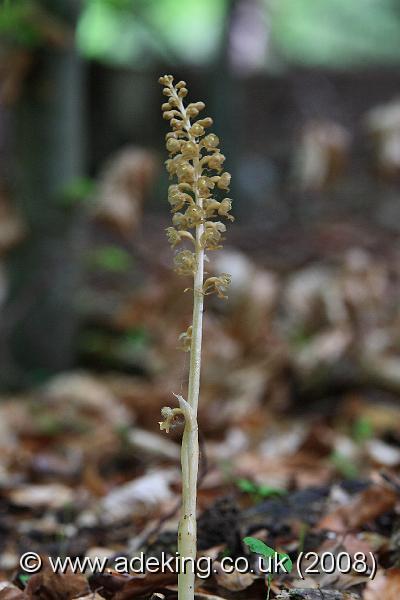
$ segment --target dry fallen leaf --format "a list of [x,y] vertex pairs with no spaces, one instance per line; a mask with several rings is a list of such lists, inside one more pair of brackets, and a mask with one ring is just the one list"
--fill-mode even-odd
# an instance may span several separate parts
[[176,477],[177,472],[173,469],[163,469],[157,471],[151,472],[143,476],[114,489],[102,499],[101,503],[102,515],[103,520],[108,523],[113,523],[123,519],[134,514],[135,511],[140,511],[145,507],[154,506],[173,497],[170,490],[169,485]]
[[203,593],[195,593],[195,600],[225,600],[225,599],[219,596],[211,595]]
[[26,596],[25,593],[11,583],[2,581],[0,584],[0,600],[26,600]]
[[14,505],[34,508],[43,507],[57,509],[73,502],[74,498],[73,490],[62,484],[53,483],[55,484],[31,485],[27,485],[11,491],[10,496],[10,500]]
[[116,594],[113,600],[130,600],[137,597],[141,598],[146,595],[169,586],[177,584],[177,575],[172,573],[156,573],[154,574],[149,574],[142,578],[136,578],[130,582],[120,591]]
[[57,574],[46,568],[43,571],[31,576],[28,582],[26,590],[26,594],[29,600],[69,600],[89,595],[90,589],[85,576],[69,572],[62,574]]
[[118,152],[107,164],[101,176],[96,208],[94,214],[95,218],[112,226],[123,234],[129,235],[137,228],[141,221],[142,207],[145,197],[151,186],[157,167],[157,162],[153,153],[143,149],[132,147],[127,147]]
[[213,566],[216,572],[214,574],[215,579],[220,586],[230,591],[241,591],[246,589],[252,585],[255,579],[255,576],[248,572],[244,573],[241,573],[235,569],[231,574],[223,570],[220,563],[215,562]]
[[398,600],[400,597],[400,569],[390,569],[385,572],[381,570],[379,571],[374,579],[368,582],[363,596],[363,600]]
[[95,416],[104,419],[104,415],[107,415],[107,421],[116,426],[126,425],[130,423],[130,415],[123,405],[119,402],[110,389],[100,380],[94,376],[84,371],[71,371],[54,376],[41,390],[42,395],[49,405],[58,408],[61,406],[71,406],[77,411],[81,411],[82,414]]
[[342,532],[358,528],[362,525],[374,520],[382,514],[392,509],[395,505],[397,497],[395,492],[386,487],[374,485],[360,493],[348,504],[340,507],[333,512],[327,515],[319,522],[318,527],[320,529]]
[[368,454],[371,459],[380,465],[391,467],[396,466],[400,464],[400,449],[394,446],[388,444],[378,439],[373,439],[366,442],[366,449]]
[[275,599],[278,600],[359,600],[359,595],[348,592],[342,592],[337,590],[321,588],[318,587],[314,589],[310,588],[298,588],[287,591],[284,591],[276,595]]

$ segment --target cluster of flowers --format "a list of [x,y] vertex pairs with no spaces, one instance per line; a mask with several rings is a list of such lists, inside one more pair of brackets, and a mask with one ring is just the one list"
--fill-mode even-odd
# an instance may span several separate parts
[[[181,275],[191,275],[195,276],[199,260],[204,260],[204,251],[221,249],[222,234],[227,230],[225,224],[217,219],[221,217],[233,221],[231,214],[231,201],[228,197],[218,200],[213,196],[217,190],[229,191],[231,175],[222,169],[225,157],[219,150],[219,139],[214,133],[206,133],[206,129],[212,125],[212,119],[208,117],[194,121],[205,107],[203,102],[189,103],[186,107],[183,102],[188,93],[185,81],[180,81],[174,85],[172,75],[165,75],[158,80],[164,86],[163,93],[168,99],[162,106],[164,118],[170,121],[171,130],[166,136],[166,147],[169,153],[169,158],[166,162],[166,167],[171,177],[176,177],[178,182],[169,186],[168,198],[173,214],[173,227],[167,227],[168,240],[173,248],[183,241],[188,239],[193,245],[194,251],[186,249],[178,251],[174,259],[176,272]],[[225,291],[230,282],[230,276],[224,273],[219,276],[207,278],[203,284],[203,294],[217,293],[220,298],[225,298]],[[190,349],[190,329],[182,335],[181,340],[185,349]],[[189,230],[196,230],[194,234]]]

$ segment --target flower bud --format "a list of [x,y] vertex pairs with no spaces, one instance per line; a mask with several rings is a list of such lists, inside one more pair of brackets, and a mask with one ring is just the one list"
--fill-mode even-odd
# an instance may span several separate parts
[[194,118],[198,116],[199,112],[196,107],[189,107],[186,112],[187,112],[187,116],[190,118]]
[[183,275],[194,275],[196,268],[196,258],[194,253],[188,250],[183,250],[178,253],[174,256],[175,269],[178,274]]
[[188,106],[193,106],[199,111],[203,110],[205,107],[205,103],[200,101],[199,102],[193,103],[190,105]]
[[188,203],[193,202],[191,198],[188,194],[181,191],[176,184],[172,184],[174,185],[169,186],[168,195],[168,200],[171,205],[173,212],[177,211],[184,207],[185,203],[188,202]]
[[214,217],[217,211],[219,215],[218,209],[220,208],[220,202],[212,198],[205,199],[204,206],[207,218]]
[[197,144],[191,141],[189,141],[184,143],[183,142],[181,150],[182,154],[185,158],[193,158],[197,156],[198,154],[198,148]]
[[181,229],[188,229],[189,225],[187,217],[183,213],[177,212],[173,215],[172,220],[173,224],[176,228]]
[[204,177],[200,177],[197,183],[199,192],[202,197],[207,197],[210,191],[210,182],[213,188],[215,186],[214,185],[208,178]]
[[219,242],[221,241],[221,233],[226,232],[226,227],[222,222],[217,222],[207,221],[205,224],[205,230],[201,237],[200,242],[202,247],[211,250],[215,250],[220,248]]
[[195,174],[194,167],[188,163],[186,162],[180,162],[182,163],[178,164],[176,172],[178,177],[180,181],[187,182],[193,182]]
[[191,348],[192,336],[192,326],[189,326],[187,330],[179,335],[178,339],[181,344],[180,348],[185,352],[189,352]]
[[217,277],[211,277],[206,280],[203,285],[203,293],[208,294],[216,292],[219,298],[228,298],[225,294],[226,289],[230,285],[231,281],[231,277],[228,273],[223,273]]
[[192,203],[187,209],[185,213],[185,217],[187,218],[188,226],[192,228],[197,226],[203,222],[205,216],[205,212],[198,206]]
[[212,126],[213,122],[213,121],[210,117],[206,117],[206,118],[199,120],[197,123],[205,128]]
[[166,146],[167,150],[171,153],[176,153],[180,151],[181,144],[178,140],[173,138],[169,138],[167,141]]
[[230,185],[231,177],[230,173],[226,172],[225,172],[219,177],[219,181],[217,183],[217,187],[220,189],[228,190]]
[[214,169],[218,171],[222,168],[222,165],[225,160],[225,156],[218,152],[208,157],[208,164],[209,168]]
[[178,231],[175,228],[171,227],[166,228],[166,229],[168,240],[172,247],[174,247],[180,242],[181,238]]
[[218,212],[219,215],[227,218],[232,221],[234,221],[234,217],[232,215],[228,214],[232,207],[232,200],[228,198],[224,198],[220,203],[219,205]]
[[178,119],[174,118],[172,118],[170,122],[171,127],[172,127],[176,130],[180,130],[182,126],[182,121]]
[[199,137],[203,135],[204,133],[204,128],[201,124],[197,123],[196,123],[190,128],[189,133],[195,137]]
[[158,81],[161,85],[167,86],[172,85],[174,78],[172,75],[163,75],[165,76],[161,76]]
[[212,149],[217,148],[220,142],[218,136],[212,133],[211,133],[204,137],[203,141],[202,139],[202,144],[207,148]]

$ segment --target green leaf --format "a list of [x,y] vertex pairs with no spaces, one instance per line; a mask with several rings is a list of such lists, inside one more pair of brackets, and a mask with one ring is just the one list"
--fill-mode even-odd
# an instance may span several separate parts
[[18,577],[21,582],[25,588],[31,576],[27,574],[19,574]]
[[117,246],[107,245],[108,246],[103,246],[95,250],[90,257],[90,263],[95,268],[100,268],[112,272],[119,273],[126,272],[132,265],[132,257],[127,251]]
[[252,494],[258,497],[267,498],[273,496],[284,496],[287,492],[284,490],[270,486],[262,484],[257,484],[247,479],[241,478],[236,481],[237,486],[242,492]]
[[238,479],[236,483],[237,487],[243,492],[248,493],[256,493],[257,489],[256,485],[252,482],[250,480],[244,479]]
[[272,557],[276,554],[276,551],[272,548],[268,546],[262,541],[256,538],[252,537],[247,537],[242,540],[249,548],[253,552],[261,555],[267,558]]
[[359,474],[359,470],[355,464],[351,462],[349,458],[343,454],[337,451],[333,451],[329,458],[331,463],[332,463],[340,474],[346,478],[351,479],[357,478]]
[[76,204],[83,200],[87,200],[93,192],[95,188],[95,184],[93,180],[87,177],[77,177],[72,180],[66,185],[62,191],[60,200],[62,204],[67,206]]
[[258,487],[257,485],[256,493],[264,498],[265,498],[272,496],[283,496],[287,494],[286,490],[284,490],[270,486],[266,485],[259,485]]
[[253,537],[247,537],[242,540],[249,548],[253,552],[262,556],[266,558],[272,558],[277,555],[284,563],[284,567],[287,573],[291,572],[293,568],[293,563],[289,556],[285,553],[281,553],[277,552],[272,548],[266,545],[263,541]]
[[284,562],[284,567],[287,572],[288,573],[290,573],[292,571],[293,567],[293,563],[288,554],[284,553],[278,553],[279,558],[281,558]]
[[355,422],[353,426],[353,437],[356,442],[361,443],[373,437],[374,433],[374,429],[371,420],[366,417],[360,416]]
[[126,332],[122,340],[122,344],[127,347],[130,347],[131,349],[142,350],[148,346],[149,342],[149,335],[147,330],[143,328],[137,327]]
[[43,35],[35,20],[35,15],[37,15],[37,8],[35,4],[32,0],[13,0],[13,4],[9,1],[4,3],[0,11],[0,30],[1,38],[5,41],[18,44],[29,47],[35,47],[39,45],[43,42]]

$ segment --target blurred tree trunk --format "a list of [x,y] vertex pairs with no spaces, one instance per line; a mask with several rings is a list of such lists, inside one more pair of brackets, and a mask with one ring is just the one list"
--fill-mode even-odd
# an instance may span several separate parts
[[[25,83],[23,95],[15,111],[15,133],[17,189],[17,200],[28,225],[28,236],[23,245],[16,250],[9,265],[12,285],[9,306],[11,320],[9,327],[9,343],[11,362],[2,372],[3,383],[10,385],[23,384],[33,378],[70,367],[74,360],[73,343],[77,326],[77,319],[73,304],[79,278],[79,245],[76,239],[76,211],[62,202],[64,190],[82,175],[84,142],[83,117],[83,67],[71,40],[65,47],[44,47],[35,54],[33,70]],[[70,0],[49,0],[48,4],[52,14],[71,27],[72,33],[77,11]]]

